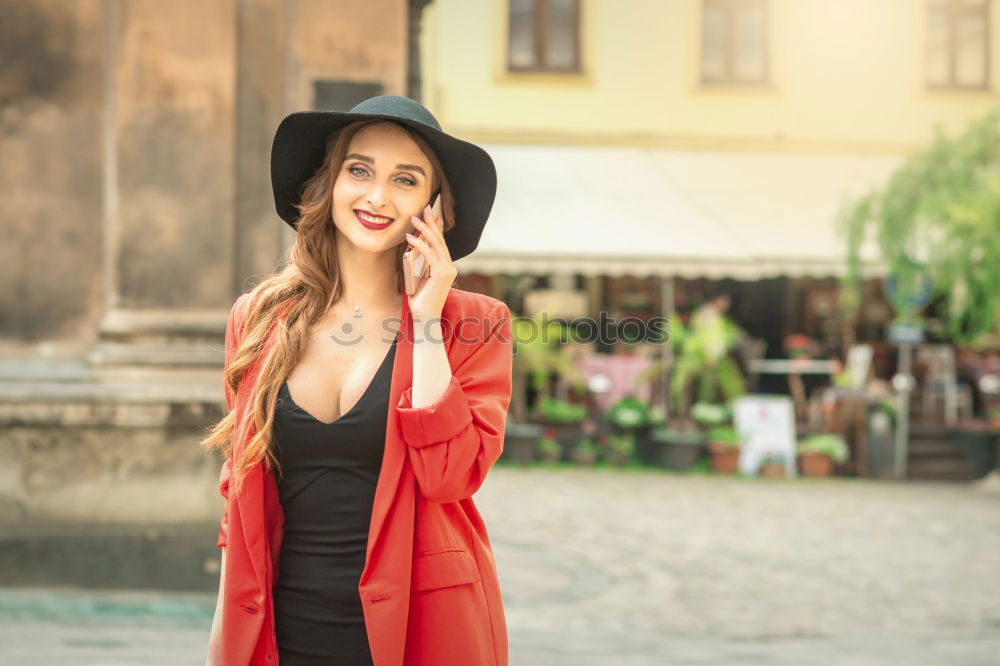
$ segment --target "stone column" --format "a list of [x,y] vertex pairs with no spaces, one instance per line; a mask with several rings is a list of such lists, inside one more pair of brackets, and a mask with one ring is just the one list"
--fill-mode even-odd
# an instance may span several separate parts
[[104,145],[105,149],[104,278],[105,312],[99,327],[100,341],[89,358],[101,366],[217,367],[221,359],[216,341],[234,294],[236,219],[236,118],[235,113],[237,57],[237,0],[157,2],[153,0],[106,0],[106,33]]
[[287,111],[286,91],[290,30],[288,17],[291,9],[289,0],[238,0],[238,59],[236,109],[236,223],[233,245],[235,252],[234,280],[231,293],[235,296],[252,287],[245,276],[272,273],[283,249],[292,238],[284,230],[293,231],[276,215],[270,180],[270,150],[274,132]]

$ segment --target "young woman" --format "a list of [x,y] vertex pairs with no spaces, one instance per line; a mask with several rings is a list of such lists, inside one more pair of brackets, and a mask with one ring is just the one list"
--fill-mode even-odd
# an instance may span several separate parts
[[[226,501],[218,541],[223,553],[219,597],[207,663],[223,665],[507,666],[507,636],[498,578],[485,525],[471,498],[501,452],[511,385],[510,311],[502,301],[454,288],[455,260],[475,250],[496,194],[496,169],[485,150],[445,134],[435,118],[419,103],[397,95],[366,99],[349,112],[301,112],[285,117],[275,134],[270,168],[278,215],[298,230],[287,267],[235,301],[226,330],[224,385],[229,412],[203,443],[226,454],[218,488]],[[409,248],[427,264],[411,295],[404,288],[402,253]]]

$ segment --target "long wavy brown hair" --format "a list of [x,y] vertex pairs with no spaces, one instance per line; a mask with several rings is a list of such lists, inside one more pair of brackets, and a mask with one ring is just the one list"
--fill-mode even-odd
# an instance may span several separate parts
[[[272,432],[276,401],[281,386],[297,363],[308,332],[343,295],[343,284],[338,263],[335,228],[332,218],[332,191],[352,138],[364,127],[377,122],[393,122],[383,119],[353,121],[328,137],[324,160],[313,176],[304,185],[295,241],[289,250],[285,267],[262,281],[251,290],[250,304],[244,317],[242,332],[223,374],[223,381],[235,397],[245,372],[256,362],[260,363],[260,376],[252,403],[251,417],[255,432],[236,460],[231,460],[230,493],[238,492],[248,471],[261,460],[271,469],[281,471],[272,447]],[[432,164],[432,193],[440,191],[445,231],[454,227],[454,197],[436,153],[418,133],[399,123],[395,123],[411,136]],[[220,449],[227,458],[233,455],[233,435],[236,423],[236,411],[231,411],[211,428],[201,445],[205,450]],[[404,288],[401,259],[407,245],[405,241],[397,246],[396,265],[397,289],[400,294]],[[269,332],[276,321],[275,342],[265,357],[261,358]]]

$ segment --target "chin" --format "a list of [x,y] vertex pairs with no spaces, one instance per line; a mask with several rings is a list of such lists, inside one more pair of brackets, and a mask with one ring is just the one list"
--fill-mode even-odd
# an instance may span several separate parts
[[361,250],[373,253],[381,253],[393,249],[398,243],[388,229],[384,231],[364,233],[367,230],[361,229],[362,233],[349,234],[345,234],[347,241],[352,245]]

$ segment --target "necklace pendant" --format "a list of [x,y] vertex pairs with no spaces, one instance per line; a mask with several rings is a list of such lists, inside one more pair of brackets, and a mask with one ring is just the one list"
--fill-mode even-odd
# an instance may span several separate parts
[[359,311],[359,306],[357,305],[354,306],[354,310],[355,312]]

